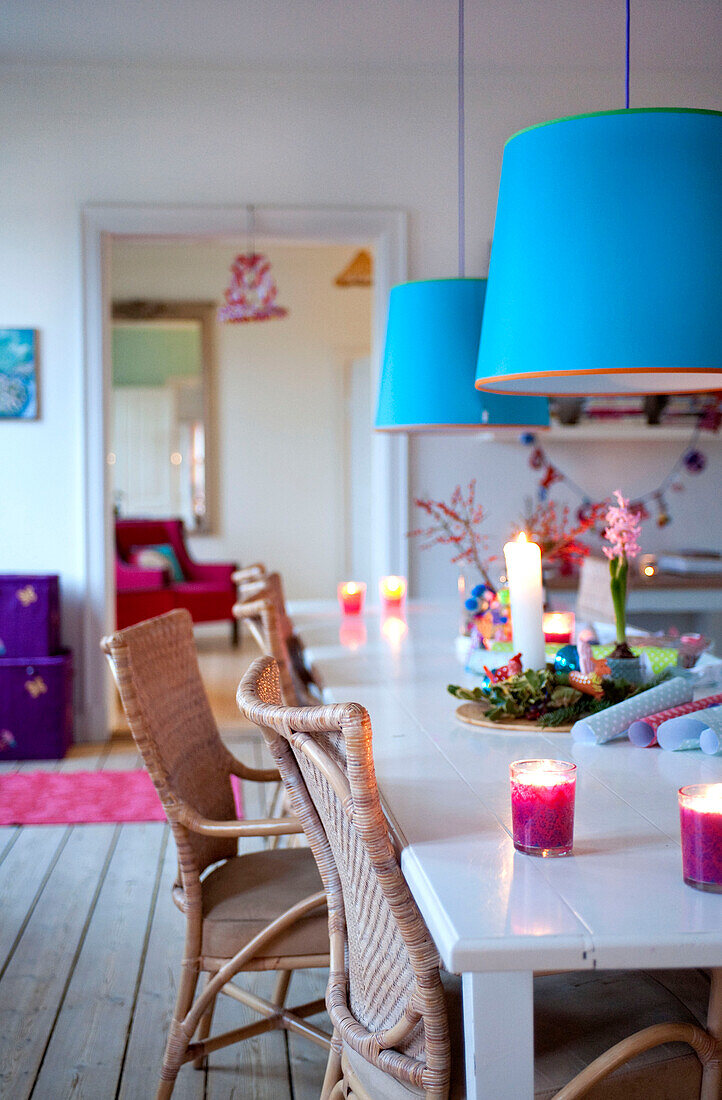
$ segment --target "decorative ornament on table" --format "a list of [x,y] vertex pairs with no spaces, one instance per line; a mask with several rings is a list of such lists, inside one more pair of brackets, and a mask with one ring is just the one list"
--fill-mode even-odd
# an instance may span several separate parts
[[626,636],[626,604],[629,561],[638,556],[640,549],[638,542],[641,526],[636,514],[620,491],[616,490],[614,494],[618,503],[610,505],[606,515],[607,526],[604,532],[604,537],[610,545],[603,547],[603,553],[609,559],[610,585],[615,614],[616,634],[616,646],[608,660],[612,677],[632,683],[640,683],[643,675],[641,660],[629,647]]
[[465,633],[469,634],[471,640],[469,654],[478,650],[489,650],[494,642],[504,642],[511,641],[511,620],[508,602],[508,590],[505,589],[495,592],[484,585],[477,585],[472,589],[470,597],[465,601]]
[[577,646],[572,644],[568,644],[561,647],[555,655],[554,664],[555,671],[563,672],[580,671],[580,656]]

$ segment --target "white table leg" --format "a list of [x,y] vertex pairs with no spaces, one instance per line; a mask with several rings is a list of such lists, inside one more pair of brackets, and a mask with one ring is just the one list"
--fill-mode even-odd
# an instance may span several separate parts
[[467,1100],[533,1100],[533,974],[529,972],[491,972],[487,973],[463,973],[462,978]]

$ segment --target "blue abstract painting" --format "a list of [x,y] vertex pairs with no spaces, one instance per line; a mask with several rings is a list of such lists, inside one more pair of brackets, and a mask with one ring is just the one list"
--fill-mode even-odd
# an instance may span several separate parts
[[38,395],[36,349],[36,329],[0,329],[0,418],[36,419],[38,415]]

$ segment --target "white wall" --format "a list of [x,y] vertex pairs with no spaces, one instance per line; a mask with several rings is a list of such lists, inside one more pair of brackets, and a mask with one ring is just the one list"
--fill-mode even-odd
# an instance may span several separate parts
[[[265,561],[285,575],[288,598],[331,598],[345,567],[345,446],[344,379],[347,365],[356,356],[369,354],[371,294],[370,288],[337,288],[333,281],[355,253],[349,246],[283,246],[258,243],[270,260],[279,292],[277,302],[290,311],[284,319],[254,324],[216,324],[215,331],[217,362],[214,421],[209,427],[217,447],[216,514],[212,535],[192,538],[191,543],[199,560]],[[111,247],[111,285],[114,298],[219,300],[228,282],[230,262],[248,243],[241,239],[227,242],[153,243],[114,241]]]
[[[358,72],[351,66],[320,71],[78,64],[51,65],[7,64],[0,69],[0,325],[39,328],[41,353],[41,420],[0,424],[0,467],[3,471],[0,570],[60,571],[63,579],[65,641],[80,649],[80,606],[85,582],[82,429],[80,210],[87,202],[232,204],[247,202],[406,207],[410,212],[410,275],[415,278],[454,274],[456,263],[456,75],[452,67],[437,71],[431,63],[421,70],[411,67]],[[622,68],[580,68],[577,57],[555,72],[536,73],[509,68],[476,70],[467,59],[467,252],[469,273],[483,273],[491,237],[503,141],[519,127],[560,115],[621,105]],[[655,103],[722,108],[722,83],[718,69],[659,71],[638,66],[633,80],[636,105]],[[480,465],[471,441],[450,440],[443,444],[428,440],[414,446],[412,491],[448,487],[469,477]],[[508,450],[502,448],[483,460],[489,476],[490,509],[501,516],[511,475]],[[412,572],[418,592],[442,586],[431,560],[415,557]],[[687,498],[703,512],[718,478],[712,471]],[[657,474],[658,452],[641,457],[640,483]],[[587,463],[600,472],[610,456],[596,454]],[[523,455],[513,465],[526,478]]]
[[[476,499],[484,505],[486,517],[482,528],[489,536],[489,550],[500,555],[513,523],[524,515],[526,498],[536,499],[540,472],[529,467],[530,448],[520,444],[512,433],[508,441],[491,443],[478,437],[460,439],[437,436],[411,442],[411,479],[415,495],[448,500],[455,485],[477,478]],[[633,499],[657,488],[685,448],[683,442],[655,442],[650,427],[650,442],[609,442],[603,445],[589,442],[546,442],[542,431],[537,438],[551,460],[579,484],[593,500],[603,499],[617,488]],[[709,462],[703,474],[691,475],[683,470],[677,479],[684,491],[667,491],[665,498],[673,522],[662,528],[657,527],[653,504],[648,507],[652,518],[643,524],[641,543],[644,552],[695,546],[722,550],[722,519],[717,499],[722,463],[722,438],[715,435],[699,443]],[[450,565],[449,548],[443,546],[412,554],[414,588],[434,596],[444,596],[454,589],[457,567]],[[574,515],[580,499],[570,489],[556,485],[548,492],[552,499],[569,504]],[[411,529],[422,526],[423,513],[413,507]],[[656,629],[669,625],[659,620]]]

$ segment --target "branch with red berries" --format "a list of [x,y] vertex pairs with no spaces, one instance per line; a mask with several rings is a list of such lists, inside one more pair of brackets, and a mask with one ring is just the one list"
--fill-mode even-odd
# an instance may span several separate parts
[[427,498],[417,498],[414,502],[433,522],[431,526],[408,532],[408,537],[417,537],[425,539],[422,549],[427,549],[435,545],[446,545],[453,548],[452,564],[469,563],[475,566],[484,583],[493,592],[497,591],[489,576],[488,567],[496,558],[487,554],[487,538],[478,530],[484,519],[483,507],[475,502],[476,479],[472,479],[464,492],[459,484],[454,490],[449,504]]

